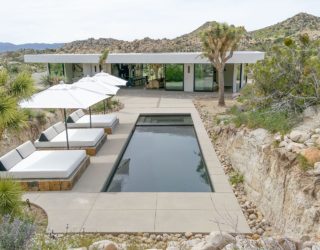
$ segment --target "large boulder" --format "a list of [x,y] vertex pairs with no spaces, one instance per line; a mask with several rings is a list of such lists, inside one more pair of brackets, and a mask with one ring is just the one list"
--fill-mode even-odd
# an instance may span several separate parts
[[202,241],[198,238],[194,239],[193,239],[185,241],[181,243],[181,247],[184,249],[189,249],[195,246],[201,242]]
[[304,144],[293,142],[289,142],[291,143],[288,143],[285,147],[288,151],[296,153],[300,153],[302,150],[303,149],[305,148]]
[[301,155],[303,155],[306,159],[309,164],[313,165],[317,162],[320,162],[320,150],[318,148],[314,147],[310,147],[310,148],[305,149],[301,151]]
[[320,243],[316,244],[315,243],[312,247],[312,250],[320,250]]
[[199,243],[198,244],[191,248],[191,250],[220,250],[220,249],[213,246],[209,243],[207,243],[204,241],[203,241]]
[[212,246],[212,249],[221,249],[225,246],[231,243],[235,243],[236,242],[235,238],[231,235],[227,233],[223,232],[211,232],[210,235],[206,236],[205,240],[207,244],[205,245],[208,246]]
[[261,248],[257,246],[257,242],[253,240],[249,239],[242,235],[239,235],[235,237],[236,241],[234,250],[235,249],[240,250],[258,250]]
[[92,244],[89,248],[89,250],[117,250],[119,249],[117,245],[113,242],[108,240],[101,240],[103,241],[99,241]]
[[300,143],[303,143],[309,139],[310,139],[311,135],[309,132],[298,130],[294,130],[290,133],[289,137],[292,141]]

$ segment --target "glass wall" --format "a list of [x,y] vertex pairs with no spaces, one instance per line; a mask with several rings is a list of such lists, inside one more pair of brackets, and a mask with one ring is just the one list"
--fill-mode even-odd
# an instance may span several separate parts
[[183,90],[184,88],[184,65],[182,64],[169,64],[165,65],[165,88],[168,90]]
[[64,64],[58,63],[49,63],[48,66],[49,71],[49,75],[56,76],[64,76],[65,74]]
[[146,82],[147,78],[144,75],[144,69],[143,64],[112,64],[111,67],[111,74],[126,80],[128,80],[128,86],[144,86]]
[[237,66],[236,64],[237,70],[237,77],[236,81],[237,85],[237,90],[238,90],[244,87],[247,83],[248,79],[247,72],[248,70],[245,64],[238,64]]
[[194,67],[194,91],[213,91],[216,84],[216,73],[213,66],[210,64],[195,64]]

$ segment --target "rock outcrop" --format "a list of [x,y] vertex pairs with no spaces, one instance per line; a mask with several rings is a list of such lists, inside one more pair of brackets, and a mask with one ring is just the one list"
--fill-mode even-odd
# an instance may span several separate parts
[[318,193],[320,188],[316,187],[316,195],[312,195],[308,190],[313,182],[315,177],[310,175],[299,168],[299,164],[296,159],[297,154],[284,148],[279,148],[274,145],[274,139],[272,135],[263,129],[250,130],[245,128],[237,129],[231,126],[224,126],[218,136],[216,136],[216,145],[224,150],[228,155],[233,167],[242,173],[244,177],[244,183],[247,195],[258,207],[262,212],[267,220],[271,222],[278,232],[287,235],[294,237],[300,237],[305,234],[320,235],[320,202]]

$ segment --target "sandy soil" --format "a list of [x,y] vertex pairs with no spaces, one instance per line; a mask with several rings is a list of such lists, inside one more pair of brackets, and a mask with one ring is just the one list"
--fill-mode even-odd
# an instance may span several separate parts
[[195,100],[194,99],[194,103],[203,110],[207,112],[211,115],[214,115],[224,113],[228,109],[235,105],[239,104],[240,103],[233,99],[225,99],[226,105],[227,106],[223,107],[218,106],[218,101],[216,98],[210,99],[209,98],[201,99],[200,98]]

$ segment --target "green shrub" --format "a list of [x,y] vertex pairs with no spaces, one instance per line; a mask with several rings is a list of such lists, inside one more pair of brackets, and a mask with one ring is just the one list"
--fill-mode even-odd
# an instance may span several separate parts
[[106,107],[106,112],[107,112],[115,107],[119,106],[120,104],[119,100],[110,98],[111,99],[105,100],[105,104],[104,102],[100,102],[92,106],[92,108],[91,108],[93,112],[103,112],[104,110],[104,105],[106,106],[105,109]]
[[237,171],[232,171],[234,172],[230,173],[229,180],[232,185],[236,185],[244,182],[244,177],[241,173]]
[[22,202],[22,196],[23,192],[20,184],[11,178],[9,177],[0,177],[0,215],[5,216],[3,215],[7,215],[16,216],[21,214],[22,210],[23,203]]
[[11,220],[10,216],[6,215],[1,219],[0,228],[0,249],[9,249],[20,249],[18,250],[28,249],[28,243],[31,239],[33,236],[35,232],[35,226],[29,221],[17,218],[15,218]]
[[303,155],[299,154],[297,157],[298,162],[299,166],[302,171],[306,171],[313,168],[313,167],[307,160]]
[[295,41],[290,38],[283,39],[284,44],[281,46],[274,46],[266,55],[265,59],[258,62],[253,66],[253,83],[245,86],[241,91],[241,95],[238,100],[242,102],[247,112],[241,113],[237,113],[234,121],[237,126],[245,124],[251,127],[262,127],[267,129],[272,132],[288,132],[293,125],[298,121],[297,117],[307,108],[320,103],[320,88],[318,83],[320,78],[320,60],[318,54],[319,41],[311,41],[307,35],[302,35],[299,40]]
[[234,116],[232,121],[238,128],[243,124],[250,128],[264,128],[273,133],[279,132],[283,134],[287,133],[296,123],[298,119],[294,114],[283,111],[274,111],[270,109],[253,110],[247,111],[241,111],[236,108],[232,108],[229,112]]
[[40,124],[42,125],[46,124],[47,120],[46,122],[46,116],[45,112],[42,112],[40,111],[36,113],[35,117]]

